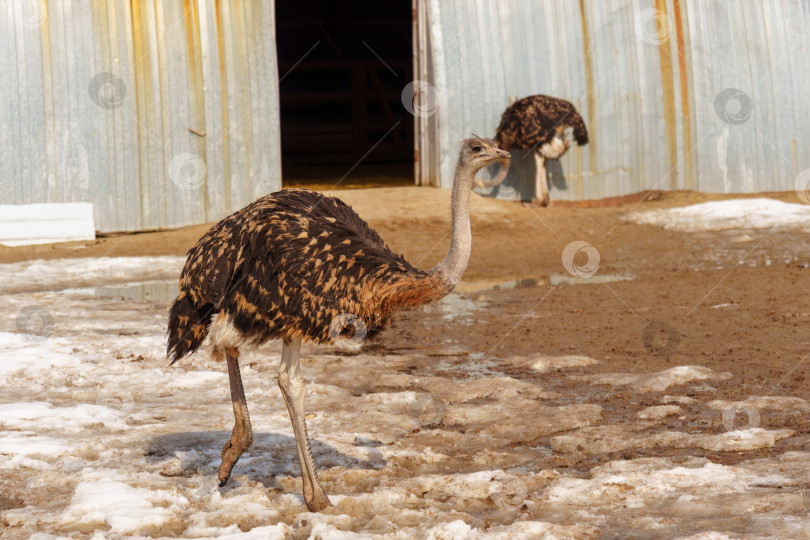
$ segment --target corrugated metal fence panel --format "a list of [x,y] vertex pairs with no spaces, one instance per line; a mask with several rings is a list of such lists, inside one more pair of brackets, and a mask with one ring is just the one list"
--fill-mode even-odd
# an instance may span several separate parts
[[250,2],[220,2],[197,0],[178,2],[130,2],[123,0],[81,3],[50,1],[8,0],[0,15],[0,95],[0,202],[15,204],[42,202],[93,202],[97,229],[105,232],[143,230],[215,221],[280,186],[280,145],[273,0]]
[[[435,62],[433,80],[439,95],[439,121],[442,156],[440,175],[442,186],[451,186],[458,142],[472,132],[492,136],[511,95],[518,98],[533,94],[549,94],[572,101],[586,120],[592,141],[587,146],[570,150],[558,164],[549,163],[553,199],[594,199],[654,189],[692,189],[708,192],[740,192],[791,190],[799,172],[810,165],[810,101],[804,98],[810,79],[810,2],[806,0],[742,0],[738,2],[687,0],[580,0],[576,2],[505,0],[495,3],[484,0],[434,0],[430,6],[437,33],[432,36],[435,54],[442,53],[444,64]],[[512,181],[526,176],[532,161],[520,156],[513,165]]]

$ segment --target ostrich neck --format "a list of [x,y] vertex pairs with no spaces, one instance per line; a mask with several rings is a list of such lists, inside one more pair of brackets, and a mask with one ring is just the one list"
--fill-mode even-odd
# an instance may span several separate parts
[[471,234],[469,213],[470,195],[473,179],[477,169],[460,163],[457,167],[453,185],[452,198],[452,237],[449,251],[443,261],[433,270],[439,274],[444,283],[451,289],[460,281],[469,261],[471,249]]

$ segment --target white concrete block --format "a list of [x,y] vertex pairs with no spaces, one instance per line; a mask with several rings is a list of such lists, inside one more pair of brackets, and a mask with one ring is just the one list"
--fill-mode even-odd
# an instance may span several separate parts
[[92,203],[50,203],[19,205],[0,205],[0,244],[7,246],[16,246],[95,239],[95,233]]

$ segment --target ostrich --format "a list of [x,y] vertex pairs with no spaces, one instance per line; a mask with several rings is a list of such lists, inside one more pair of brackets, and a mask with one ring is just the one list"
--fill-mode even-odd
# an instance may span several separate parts
[[240,348],[280,337],[284,341],[277,379],[291,419],[297,445],[305,502],[310,511],[319,511],[331,505],[318,481],[304,419],[304,384],[301,376],[299,356],[303,339],[320,344],[362,331],[368,339],[383,329],[387,320],[397,308],[414,308],[440,298],[452,291],[467,267],[471,246],[469,210],[470,194],[475,174],[484,166],[511,156],[490,139],[473,138],[463,141],[452,189],[452,235],[449,251],[443,261],[429,271],[417,269],[387,247],[382,238],[343,201],[304,189],[283,190],[263,197],[214,225],[189,252],[180,280],[179,293],[170,310],[168,330],[168,355],[173,363],[198,349],[208,334],[213,358],[227,361],[235,422],[231,437],[222,450],[218,478],[224,487],[239,457],[254,441],[238,361]]
[[[545,95],[533,95],[522,99],[510,105],[503,113],[494,139],[500,148],[508,151],[515,147],[534,151],[537,165],[536,188],[536,197],[542,206],[547,206],[549,202],[548,181],[545,166],[546,159],[558,159],[568,150],[570,143],[565,134],[567,128],[573,128],[573,136],[579,146],[588,143],[588,132],[581,116],[570,102]],[[490,181],[476,179],[475,187],[490,187],[500,184],[506,178],[511,160],[501,160],[499,174]]]

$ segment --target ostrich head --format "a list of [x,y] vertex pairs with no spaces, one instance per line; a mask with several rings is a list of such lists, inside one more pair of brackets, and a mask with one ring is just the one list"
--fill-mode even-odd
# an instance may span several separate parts
[[510,158],[510,153],[499,148],[497,144],[494,140],[474,136],[463,141],[459,159],[459,165],[466,168],[470,167],[476,171],[494,162]]

